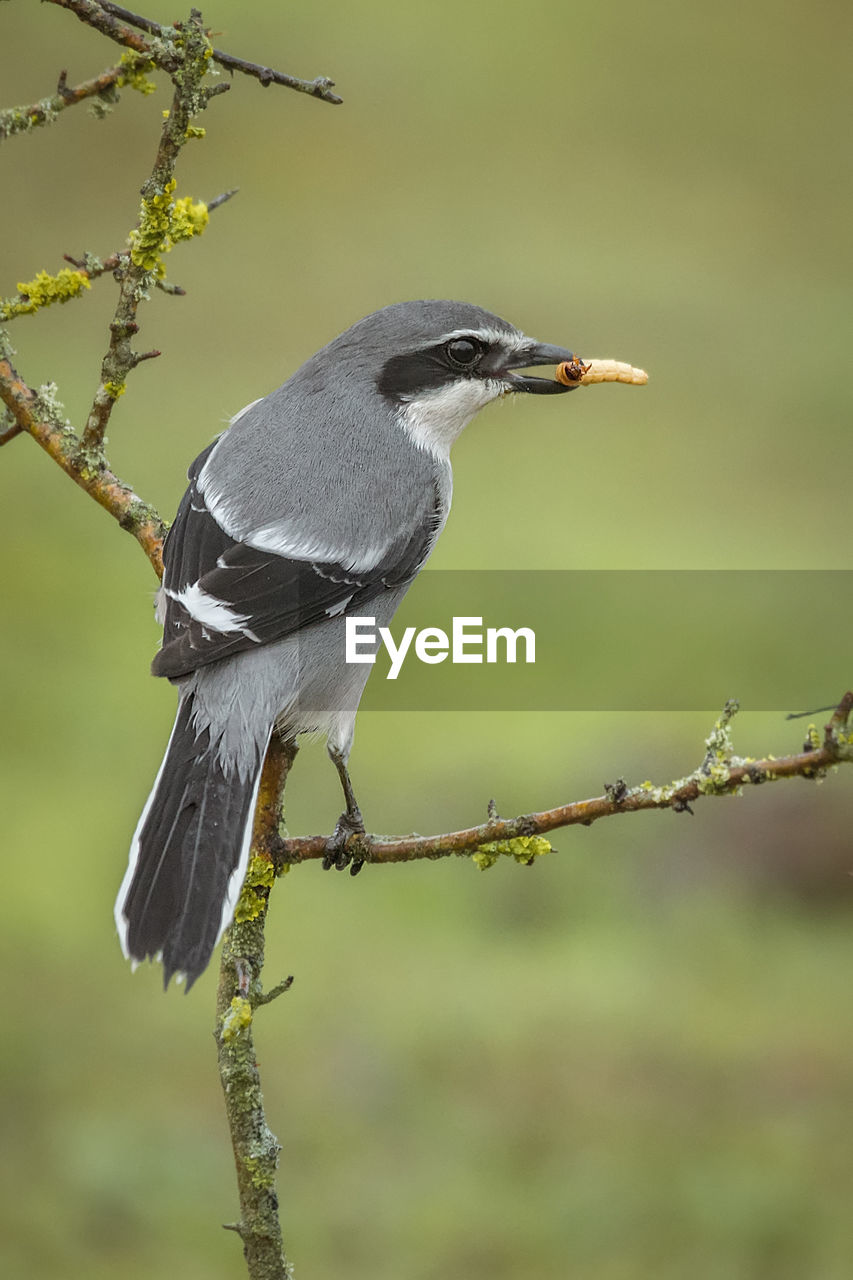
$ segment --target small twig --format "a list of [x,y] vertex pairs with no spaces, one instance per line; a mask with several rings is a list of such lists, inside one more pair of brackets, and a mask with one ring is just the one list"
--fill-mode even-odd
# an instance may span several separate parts
[[278,983],[267,992],[263,992],[255,996],[253,1003],[255,1007],[268,1004],[270,1003],[289,990],[293,984],[294,978],[290,975]]
[[0,447],[6,444],[23,432],[23,428],[13,418],[10,422],[7,414],[3,416],[3,428],[0,432]]
[[207,203],[208,212],[212,212],[231,199],[239,192],[239,188],[233,188],[224,191]]
[[70,88],[66,84],[66,72],[62,70],[55,95],[28,106],[0,110],[0,141],[27,131],[31,128],[53,122],[62,110],[87,99],[107,93],[117,82],[124,70],[121,66],[113,66],[98,76]]
[[[332,92],[335,82],[329,78],[321,76],[309,81],[248,61],[214,48],[212,57],[217,63],[232,72],[236,71],[257,79],[264,86],[276,84],[304,93],[335,105],[342,104],[342,98]],[[159,36],[163,34],[163,29],[158,23],[107,0],[101,0],[101,8],[117,18],[152,35]],[[57,3],[64,3],[64,0],[53,0]]]
[[237,71],[257,79],[265,88],[271,84],[277,84],[311,96],[335,105],[340,105],[344,101],[340,96],[332,92],[335,82],[327,77],[318,77],[310,81],[298,78],[262,65],[253,63],[215,49],[213,56],[216,61],[231,72]]

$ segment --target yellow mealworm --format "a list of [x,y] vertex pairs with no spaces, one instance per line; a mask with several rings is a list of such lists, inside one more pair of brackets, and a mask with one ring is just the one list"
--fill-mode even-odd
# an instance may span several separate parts
[[556,380],[565,385],[591,385],[604,382],[618,382],[633,385],[645,385],[648,381],[648,375],[644,370],[636,368],[626,363],[610,359],[594,359],[584,363],[577,355],[572,361],[565,361],[556,367]]

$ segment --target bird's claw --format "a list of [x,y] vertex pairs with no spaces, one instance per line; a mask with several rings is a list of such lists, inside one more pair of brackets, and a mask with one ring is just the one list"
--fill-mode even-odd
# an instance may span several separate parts
[[367,834],[360,811],[342,813],[328,842],[322,865],[324,870],[334,869],[343,871],[349,866],[351,875],[357,875],[367,860],[367,848],[360,848],[361,842],[354,842],[356,846],[354,850],[347,847],[351,835],[363,836]]

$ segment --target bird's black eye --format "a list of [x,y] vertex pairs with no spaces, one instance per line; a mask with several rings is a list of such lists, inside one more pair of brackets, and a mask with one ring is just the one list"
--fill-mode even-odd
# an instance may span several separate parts
[[480,343],[473,339],[460,337],[453,339],[446,344],[445,350],[451,364],[460,369],[470,369],[474,367],[483,355],[483,349]]

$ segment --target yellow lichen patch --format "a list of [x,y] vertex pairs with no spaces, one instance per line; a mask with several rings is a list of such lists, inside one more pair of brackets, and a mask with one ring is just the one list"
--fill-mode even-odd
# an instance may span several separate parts
[[91,284],[86,274],[78,270],[65,268],[53,275],[41,270],[32,281],[17,283],[19,297],[0,302],[0,320],[4,321],[18,315],[32,314],[44,307],[57,303],[64,303],[75,297],[83,291],[91,288]]
[[235,912],[235,922],[245,922],[258,918],[265,908],[268,896],[268,892],[275,880],[275,868],[268,859],[255,855],[251,860]]
[[244,1166],[249,1174],[253,1186],[260,1189],[267,1189],[275,1186],[275,1165],[256,1156],[247,1155],[242,1157]]
[[206,204],[200,201],[195,202],[188,196],[177,200],[173,206],[169,236],[172,243],[167,246],[167,250],[180,240],[191,238],[202,233],[209,221],[209,212]]
[[172,199],[176,183],[173,178],[159,194],[143,199],[140,209],[139,224],[130,234],[131,257],[134,264],[147,270],[162,272],[163,268],[160,255],[171,250],[177,242],[191,238],[202,233],[209,220],[208,207],[202,202],[194,202],[191,197],[183,197],[177,200]]
[[492,867],[502,855],[514,857],[517,862],[528,865],[537,857],[543,856],[551,851],[552,846],[548,840],[539,836],[523,836],[510,839],[488,842],[479,846],[471,858],[482,871]]
[[231,1042],[247,1027],[252,1023],[252,1008],[249,1000],[236,995],[232,1000],[229,1008],[222,1017],[222,1037],[224,1041]]
[[146,96],[156,91],[155,83],[147,79],[147,73],[154,70],[155,65],[152,60],[130,49],[120,56],[119,62],[123,70],[117,81],[118,87],[129,87]]

